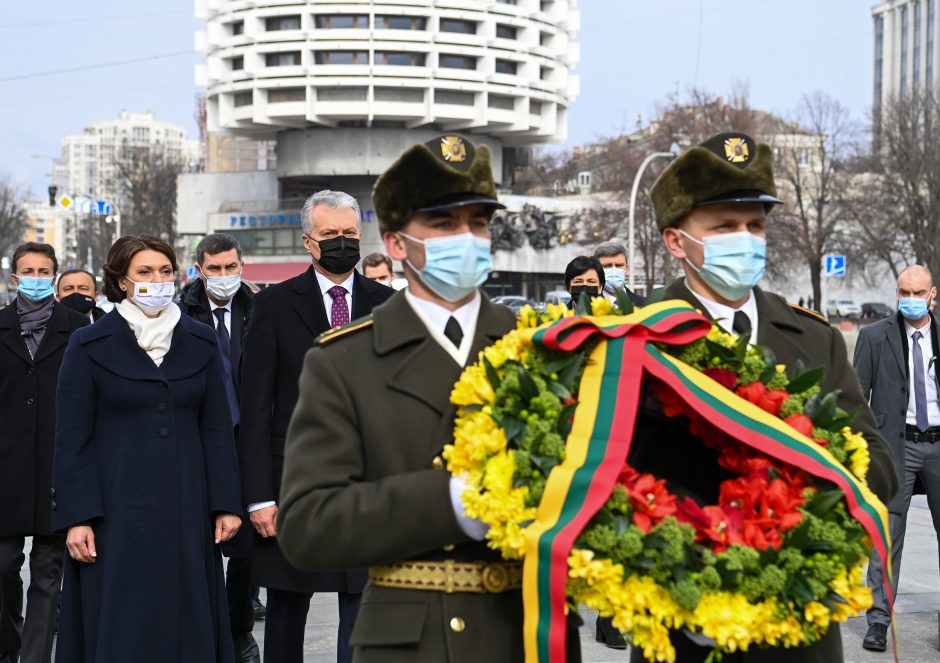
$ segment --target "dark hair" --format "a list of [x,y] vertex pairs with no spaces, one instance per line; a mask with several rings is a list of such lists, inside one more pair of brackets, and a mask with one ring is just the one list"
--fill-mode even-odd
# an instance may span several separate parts
[[565,290],[569,290],[571,282],[574,278],[584,274],[588,271],[593,270],[597,273],[600,289],[603,289],[605,282],[604,270],[600,263],[596,258],[587,256],[579,256],[570,261],[565,270]]
[[43,255],[51,259],[53,264],[53,274],[57,274],[58,262],[55,253],[54,247],[49,244],[33,242],[27,242],[18,246],[14,251],[11,262],[13,273],[16,273],[18,260],[28,253],[35,253]]
[[158,237],[151,235],[122,236],[113,244],[109,250],[106,263],[103,267],[104,275],[102,289],[103,294],[112,302],[116,303],[125,299],[128,294],[119,287],[119,280],[126,275],[133,256],[143,250],[153,250],[165,255],[170,262],[174,272],[178,272],[178,266],[175,252],[170,245]]
[[627,256],[626,248],[621,244],[613,242],[609,242],[599,245],[595,250],[593,256],[595,258],[607,258],[622,255]]
[[197,264],[203,267],[204,259],[207,254],[211,256],[234,249],[236,250],[237,258],[242,260],[242,249],[238,241],[232,235],[221,233],[216,233],[205,236],[197,245],[195,251]]
[[377,267],[383,264],[385,264],[388,268],[390,275],[394,276],[394,269],[392,260],[387,255],[378,252],[367,255],[363,260],[363,273],[366,267]]
[[74,269],[69,269],[62,273],[59,277],[56,288],[57,292],[63,280],[68,276],[75,274],[85,274],[91,278],[95,290],[98,289],[97,281],[95,275],[91,272],[87,270],[78,268],[72,268]]

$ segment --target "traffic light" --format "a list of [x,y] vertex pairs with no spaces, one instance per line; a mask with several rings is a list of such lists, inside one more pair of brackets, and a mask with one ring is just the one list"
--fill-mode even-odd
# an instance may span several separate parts
[[48,188],[49,203],[50,207],[55,207],[56,203],[56,195],[59,188],[55,185],[50,185]]

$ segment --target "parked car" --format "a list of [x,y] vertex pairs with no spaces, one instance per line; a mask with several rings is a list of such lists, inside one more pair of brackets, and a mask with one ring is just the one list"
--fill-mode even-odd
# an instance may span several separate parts
[[497,304],[501,304],[507,307],[518,317],[521,309],[522,308],[527,305],[535,308],[536,306],[535,302],[523,296],[511,295],[495,296],[492,301]]
[[861,314],[861,307],[852,300],[844,299],[832,299],[828,301],[826,308],[826,315],[831,318],[846,318],[859,317]]
[[889,317],[894,313],[893,309],[884,303],[878,302],[869,302],[861,304],[861,318],[865,320],[871,320],[873,321]]
[[567,306],[571,299],[570,293],[565,290],[557,290],[546,293],[545,304],[554,304],[556,305],[561,304]]

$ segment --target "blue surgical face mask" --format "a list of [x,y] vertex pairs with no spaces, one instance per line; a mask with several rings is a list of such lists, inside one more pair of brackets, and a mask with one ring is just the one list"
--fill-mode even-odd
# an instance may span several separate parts
[[898,301],[898,309],[904,318],[911,320],[922,320],[928,313],[928,300],[920,298],[900,298]]
[[431,290],[447,301],[456,302],[468,296],[484,283],[492,270],[491,243],[489,239],[475,236],[471,233],[431,238],[420,240],[404,233],[398,233],[409,240],[424,245],[425,253],[425,267],[418,271],[410,261],[405,262],[417,272],[422,282]]
[[701,268],[697,268],[686,258],[687,264],[698,273],[702,278],[715,292],[729,300],[734,301],[741,298],[758,283],[765,273],[766,265],[766,240],[747,231],[709,236],[701,241],[681,230],[682,235],[704,247],[704,260]]
[[18,293],[28,300],[35,302],[46,299],[54,294],[53,283],[53,277],[17,276],[18,283],[17,288]]
[[604,269],[605,279],[605,288],[610,291],[614,291],[623,287],[625,282],[625,270],[618,267],[609,267]]

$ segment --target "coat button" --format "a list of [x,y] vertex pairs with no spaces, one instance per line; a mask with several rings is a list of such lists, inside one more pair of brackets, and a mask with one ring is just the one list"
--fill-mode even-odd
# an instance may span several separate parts
[[33,405],[35,401],[36,400],[32,397],[28,397],[30,398],[27,398],[26,403],[28,405]]
[[466,627],[465,621],[459,617],[455,617],[450,620],[449,624],[452,631],[456,633],[460,633],[464,631]]
[[32,375],[34,374],[34,370],[33,368],[29,368],[26,372],[27,375]]
[[432,468],[436,470],[444,469],[444,461],[440,456],[436,456],[432,461]]
[[168,435],[168,429],[166,428],[159,428],[157,432],[160,437],[165,439]]
[[56,510],[57,506],[55,500],[51,500],[51,506],[52,510]]
[[54,487],[52,488],[50,488],[50,496],[54,498],[56,494],[56,491]]
[[157,406],[157,411],[160,413],[164,413],[167,411],[167,407],[166,403],[160,402]]
[[448,544],[443,546],[443,550],[446,552],[450,552],[454,550],[455,546],[452,544]]

